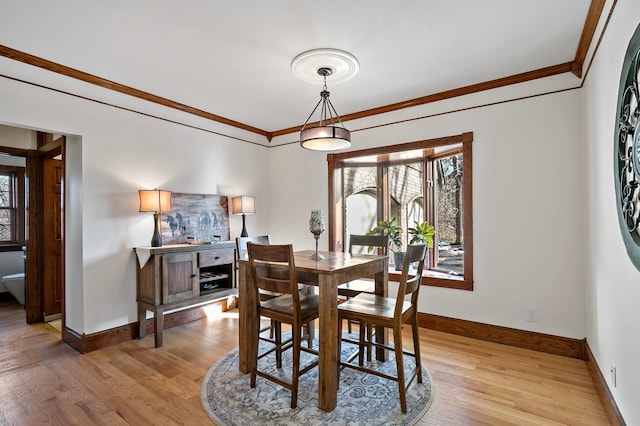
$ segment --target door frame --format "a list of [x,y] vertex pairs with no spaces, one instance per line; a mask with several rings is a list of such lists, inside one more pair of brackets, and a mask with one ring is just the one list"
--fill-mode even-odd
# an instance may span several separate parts
[[[43,212],[44,206],[43,186],[44,182],[43,173],[44,159],[62,155],[62,197],[64,201],[65,187],[65,156],[66,144],[64,138],[54,141],[52,133],[37,132],[37,150],[27,150],[26,172],[29,190],[28,203],[28,219],[29,229],[27,243],[26,282],[26,323],[38,323],[44,321],[44,290],[43,269],[44,255],[43,244],[39,244],[44,228],[43,216],[38,212]],[[65,283],[65,229],[64,225],[65,211],[65,204],[63,200],[61,213],[62,235],[61,272],[61,316],[62,330],[66,328]]]

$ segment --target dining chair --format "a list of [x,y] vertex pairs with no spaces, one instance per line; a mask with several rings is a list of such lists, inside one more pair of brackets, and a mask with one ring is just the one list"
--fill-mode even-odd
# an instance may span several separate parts
[[[256,376],[260,376],[291,390],[291,408],[296,408],[297,402],[299,376],[309,371],[319,364],[317,359],[300,369],[300,357],[301,349],[317,356],[318,352],[312,348],[302,346],[303,325],[309,323],[318,318],[318,295],[299,291],[292,245],[264,245],[248,243],[249,269],[253,290],[257,292],[262,291],[280,294],[265,301],[256,296],[256,316],[258,320],[262,316],[269,318],[280,324],[291,324],[292,334],[291,344],[280,341],[278,330],[276,332],[276,342],[274,347],[261,354],[258,353],[258,338],[251,342],[252,355],[250,368],[252,389],[256,386]],[[292,348],[292,370],[291,383],[286,381],[263,370],[258,370],[258,360],[276,350],[276,368],[282,368],[281,353]],[[279,264],[273,266],[274,261]]]
[[[339,321],[339,332],[341,336],[343,320],[357,320],[360,324],[360,340],[358,345],[359,361],[358,366],[349,361],[341,361],[341,365],[370,373],[397,382],[400,396],[401,411],[406,414],[406,390],[417,376],[418,383],[422,383],[422,375],[417,316],[417,307],[420,284],[426,253],[426,244],[408,246],[397,291],[395,298],[362,293],[338,305]],[[362,361],[364,349],[370,345],[394,351],[396,362],[396,376],[392,376],[363,365]],[[393,345],[387,345],[373,341],[369,336],[365,339],[364,326],[381,326],[393,329]],[[402,328],[405,323],[411,324],[414,349],[413,353],[403,350],[402,337]],[[416,366],[405,385],[403,355],[414,357]],[[409,274],[410,266],[415,263],[419,265]],[[409,294],[410,298],[405,300]]]
[[[368,253],[372,249],[377,249],[376,254],[388,255],[388,236],[372,235],[365,235],[351,234],[349,238],[349,253],[352,254],[355,247],[361,247],[366,248]],[[339,296],[343,296],[348,298],[353,297],[363,292],[370,293],[374,293],[375,289],[375,285],[373,281],[369,280],[355,280],[339,285],[338,288],[338,292]]]
[[[354,248],[360,247],[365,248],[367,253],[376,249],[375,254],[388,255],[388,236],[384,235],[368,235],[350,234],[349,239],[349,253],[353,254]],[[375,291],[375,283],[371,280],[359,279],[342,284],[338,286],[338,296],[347,300],[352,297],[356,296],[361,293],[369,293],[373,294]],[[347,320],[347,329],[348,333],[352,333],[352,328],[353,320]],[[371,340],[373,333],[372,327],[367,327],[368,339]],[[367,360],[371,362],[372,353],[370,345],[367,351]],[[351,341],[349,338],[347,341]]]
[[[248,242],[259,244],[271,244],[270,234],[265,234],[267,235],[242,237],[236,237],[236,251],[238,259],[248,259],[247,246]],[[279,328],[279,325],[274,321],[272,319],[269,325],[258,330],[260,334],[266,331],[269,331],[269,338],[263,338],[263,340],[271,341],[269,340],[274,338],[275,334]],[[315,335],[315,328],[313,323],[309,323],[304,325],[305,337],[307,341],[307,346],[312,348],[313,339]],[[299,286],[300,291],[309,292],[313,292],[313,286],[304,286]],[[266,299],[274,296],[274,294],[270,294],[266,292],[261,292],[259,297]]]
[[271,244],[271,239],[269,234],[257,236],[240,237],[236,237],[236,241],[237,259],[248,259],[247,247],[247,243],[251,242],[259,244]]

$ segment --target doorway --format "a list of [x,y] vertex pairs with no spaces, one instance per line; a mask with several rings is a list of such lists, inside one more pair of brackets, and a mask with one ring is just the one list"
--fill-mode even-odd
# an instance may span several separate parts
[[61,319],[64,289],[63,258],[63,213],[62,193],[64,170],[64,164],[62,160],[65,142],[65,137],[61,136],[52,143],[47,142],[48,150],[38,149],[40,160],[38,165],[42,171],[42,187],[41,191],[43,207],[41,211],[42,223],[39,231],[42,254],[43,314],[45,322]]
[[[18,202],[11,223],[17,229],[14,240],[4,245],[4,250],[10,250],[12,246],[26,247],[26,254],[24,264],[24,293],[25,323],[31,323],[58,320],[64,325],[64,226],[64,206],[63,202],[64,186],[64,166],[65,136],[54,138],[53,134],[3,126],[0,126],[0,138],[3,142],[0,148],[0,152],[13,158],[22,159],[22,174],[20,180],[16,179],[16,199],[24,200],[22,207]],[[8,144],[25,147],[4,146],[5,140]],[[33,135],[27,137],[21,135]]]

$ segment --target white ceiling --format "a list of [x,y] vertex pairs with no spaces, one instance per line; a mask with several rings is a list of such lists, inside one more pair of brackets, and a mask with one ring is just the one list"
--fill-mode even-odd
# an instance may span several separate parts
[[[313,48],[333,48],[345,50],[356,56],[360,64],[359,73],[351,80],[335,85],[328,81],[332,101],[339,114],[344,115],[452,89],[572,61],[575,56],[590,4],[590,0],[401,0],[329,0],[322,2],[295,0],[250,1],[188,0],[62,0],[5,1],[0,12],[0,44],[42,58],[267,131],[274,131],[302,124],[318,100],[322,84],[310,84],[295,77],[290,69],[291,60],[300,53]],[[93,97],[92,86],[2,57],[0,73],[84,96]]]

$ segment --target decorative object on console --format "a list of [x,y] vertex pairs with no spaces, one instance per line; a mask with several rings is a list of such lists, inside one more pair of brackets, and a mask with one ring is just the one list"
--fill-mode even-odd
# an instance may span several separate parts
[[165,244],[180,244],[184,243],[201,244],[207,244],[218,241],[229,241],[230,237],[228,213],[228,198],[224,196],[209,194],[172,193],[172,214],[162,214],[161,227],[162,238]]
[[638,90],[640,83],[640,25],[638,25],[628,45],[622,68],[619,87],[616,117],[616,126],[614,132],[614,175],[617,211],[621,233],[625,244],[628,255],[636,268],[640,271],[640,102]]
[[[320,99],[302,127],[300,133],[300,143],[303,148],[321,151],[333,151],[347,148],[351,146],[351,140],[350,131],[346,129],[329,98],[330,93],[327,89],[327,77],[331,77],[332,82],[336,83],[347,80],[355,75],[360,67],[356,58],[350,53],[335,49],[314,49],[302,53],[295,57],[291,64],[291,68],[296,76],[306,81],[316,82],[319,76],[323,79],[324,83]],[[320,118],[316,125],[308,126],[309,122],[320,105]]]
[[241,237],[249,237],[246,229],[245,218],[245,214],[255,214],[255,197],[249,196],[238,196],[232,198],[232,214],[242,214],[243,227],[242,230]]
[[325,228],[323,214],[321,210],[312,210],[309,222],[309,231],[313,234],[315,239],[316,247],[315,253],[310,257],[313,259],[318,260],[322,260],[325,258],[318,251],[318,242],[320,235],[324,232]]
[[153,212],[154,216],[154,233],[151,242],[151,247],[158,247],[162,246],[162,237],[159,230],[160,226],[160,214],[163,212],[171,212],[171,206],[172,192],[155,189],[153,190],[139,190],[140,207],[138,212]]

